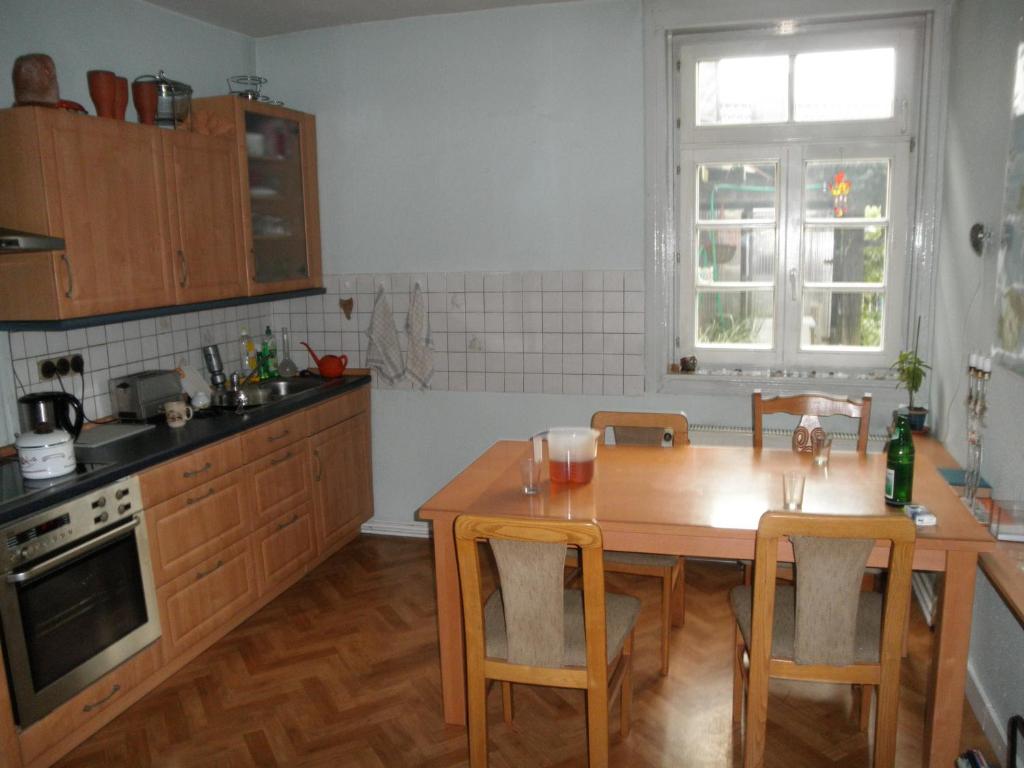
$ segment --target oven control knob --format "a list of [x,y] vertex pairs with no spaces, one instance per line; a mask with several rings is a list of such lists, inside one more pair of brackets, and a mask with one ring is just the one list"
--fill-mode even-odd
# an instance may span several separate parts
[[108,512],[104,511],[94,518],[94,523],[104,523],[108,521],[109,516]]
[[116,491],[115,494],[116,499],[120,500],[131,491],[127,488],[121,488]]
[[20,559],[26,559],[29,555],[29,549],[27,548],[23,548],[19,551],[18,555]]
[[95,508],[100,508],[105,507],[107,501],[105,495],[95,500],[92,506]]

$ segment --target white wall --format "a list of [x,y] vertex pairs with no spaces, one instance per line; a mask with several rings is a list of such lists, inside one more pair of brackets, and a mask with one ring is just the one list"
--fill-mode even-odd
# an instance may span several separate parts
[[[968,245],[968,230],[978,220],[998,234],[1009,139],[1012,80],[1018,42],[1024,42],[1024,18],[1019,0],[961,0],[954,6],[947,137],[938,276],[935,305],[936,341],[931,357],[933,364],[932,410],[942,441],[961,462],[965,457],[965,363],[970,350],[988,350],[994,337],[995,246],[980,260]],[[1024,631],[985,578],[979,574],[971,647],[972,705],[993,744],[1005,743],[1006,720],[1014,713],[1024,713]],[[1024,498],[1024,438],[1024,378],[996,366],[990,383],[983,475],[993,484],[997,498]]]

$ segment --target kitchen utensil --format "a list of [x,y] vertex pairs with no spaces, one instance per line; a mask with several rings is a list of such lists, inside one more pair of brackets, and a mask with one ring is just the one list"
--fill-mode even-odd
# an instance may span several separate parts
[[298,375],[298,370],[296,365],[290,357],[290,345],[289,332],[287,328],[283,327],[281,332],[282,338],[282,344],[281,348],[282,358],[278,365],[278,369],[279,375],[283,378],[288,378]]
[[27,479],[43,479],[63,476],[75,471],[76,465],[73,437],[65,430],[53,427],[50,423],[43,422],[37,425],[34,430],[20,434],[15,442],[22,475]]
[[796,511],[801,509],[806,478],[804,474],[800,472],[787,472],[783,474],[784,496],[784,509],[788,511]]
[[156,122],[158,126],[172,129],[187,120],[190,112],[192,89],[190,85],[166,77],[163,70],[159,70],[157,75],[144,75],[136,78],[135,83],[152,83],[157,89]]
[[132,96],[139,123],[149,125],[155,125],[158,99],[158,92],[156,82],[137,80],[132,83]]
[[820,467],[827,467],[829,463],[833,437],[823,432],[814,432],[811,437],[812,443],[812,460],[814,465]]
[[307,350],[318,367],[320,375],[326,378],[336,378],[343,375],[348,363],[348,359],[346,355],[324,355],[323,358],[318,357],[306,342],[300,342]]
[[268,81],[266,77],[248,74],[228,77],[229,93],[251,101],[257,101],[274,105],[282,105],[283,101],[276,101],[261,93],[262,88]]
[[210,381],[211,385],[215,388],[222,388],[226,381],[226,375],[224,374],[223,365],[218,346],[214,344],[203,347],[203,355],[206,366],[211,376]]
[[20,55],[14,62],[12,75],[15,97],[15,105],[54,106],[59,102],[59,89],[54,62],[49,55],[38,53]]
[[144,421],[163,418],[163,405],[170,400],[180,399],[182,393],[180,379],[175,370],[167,371],[146,371],[110,379],[108,386],[114,415],[125,421]]
[[534,495],[539,492],[539,488],[541,472],[541,464],[535,461],[532,456],[527,458],[521,459],[520,466],[521,484],[523,493],[529,495]]
[[592,479],[597,452],[599,432],[588,427],[557,427],[548,429],[547,436],[549,451],[549,472],[552,483],[587,484]]
[[58,428],[70,434],[73,439],[77,439],[81,433],[84,417],[82,403],[74,396],[64,392],[28,393],[18,399],[19,424],[21,432],[26,433],[33,431],[41,424],[47,424],[52,428]]
[[193,415],[193,409],[180,400],[170,401],[165,403],[163,408],[166,421],[169,427],[176,428],[181,428],[185,426],[186,422],[192,419]]
[[106,70],[90,70],[87,74],[88,85],[90,97],[95,105],[97,116],[111,118],[115,116],[115,104],[117,93],[117,77],[113,72]]

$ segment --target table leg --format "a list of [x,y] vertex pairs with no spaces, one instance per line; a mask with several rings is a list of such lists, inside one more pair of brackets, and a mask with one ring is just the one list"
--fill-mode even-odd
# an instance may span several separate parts
[[444,722],[463,726],[466,721],[464,636],[453,521],[440,519],[433,522],[433,533],[441,677]]
[[967,665],[978,553],[971,551],[949,551],[947,555],[938,613],[934,652],[929,680],[925,726],[925,744],[924,765],[928,768],[947,768],[953,764],[959,752]]

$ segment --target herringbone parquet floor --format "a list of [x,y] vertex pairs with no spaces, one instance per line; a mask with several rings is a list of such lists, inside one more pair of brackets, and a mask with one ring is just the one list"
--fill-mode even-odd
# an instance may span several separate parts
[[[364,536],[343,549],[66,757],[60,768],[103,768],[276,766],[327,767],[457,766],[466,764],[466,732],[441,722],[431,550],[428,541]],[[659,676],[658,580],[610,575],[610,589],[638,595],[644,600],[635,658],[634,726],[628,741],[621,742],[613,724],[612,762],[618,766],[668,766],[726,768],[741,765],[739,730],[731,725],[731,673],[732,621],[726,591],[739,580],[739,570],[726,564],[687,562],[687,625],[673,632],[672,671],[666,679]],[[850,718],[851,696],[848,687],[773,683],[769,712],[767,765],[791,768],[868,766],[869,742]],[[500,696],[496,687],[489,698],[491,765],[500,768],[582,765],[586,760],[582,693],[520,686],[516,690],[516,722],[511,728],[501,723]],[[904,661],[898,766],[918,766],[931,635],[915,607],[908,658]],[[964,746],[984,745],[984,738],[968,708],[964,728]]]

